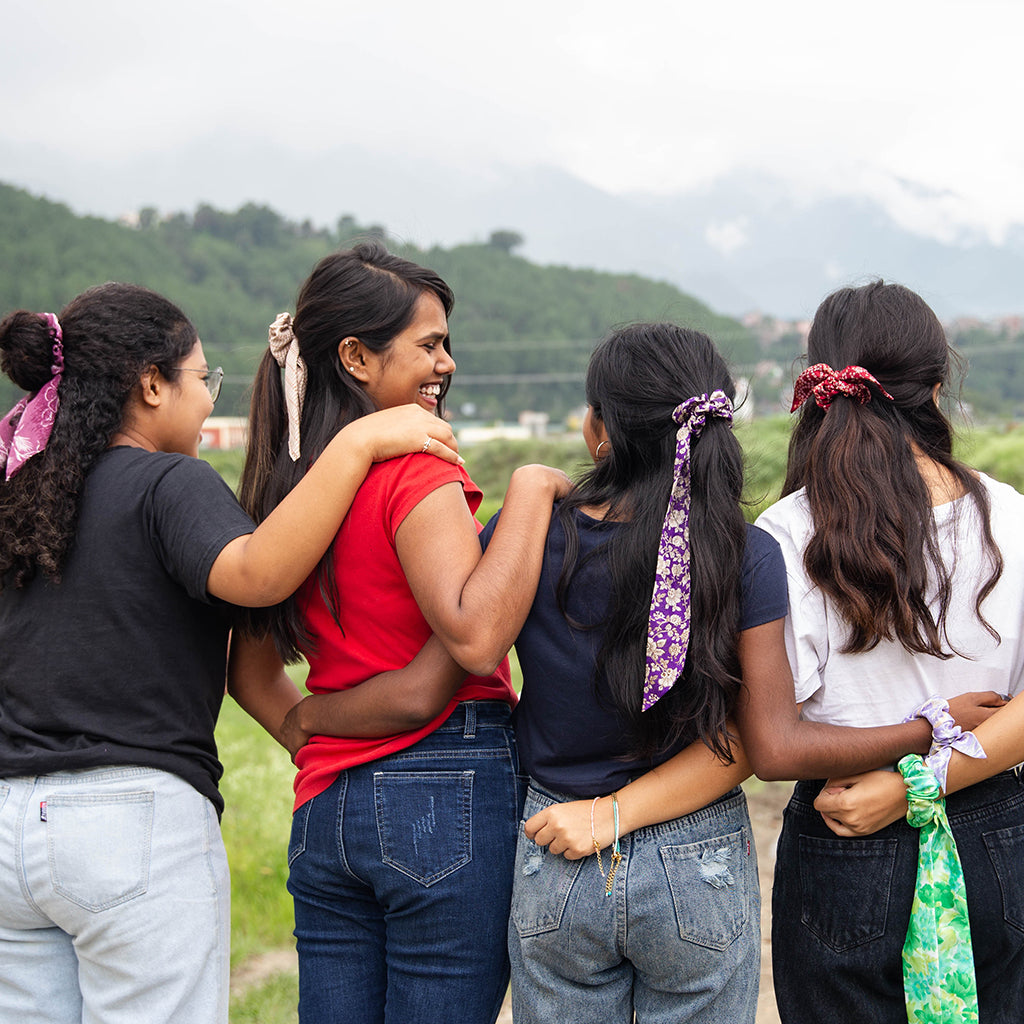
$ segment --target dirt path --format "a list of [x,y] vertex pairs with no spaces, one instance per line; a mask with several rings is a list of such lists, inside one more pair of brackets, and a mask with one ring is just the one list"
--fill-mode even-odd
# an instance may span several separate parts
[[[762,900],[762,973],[756,1024],[778,1024],[779,1020],[775,1006],[771,975],[770,938],[770,897],[774,868],[776,842],[781,826],[781,813],[793,788],[791,783],[757,783],[747,795],[757,850]],[[298,971],[294,948],[273,951],[254,957],[232,972],[231,983],[232,995],[239,995],[262,984],[275,974]],[[512,1024],[512,1014],[507,998],[498,1019],[498,1024]]]

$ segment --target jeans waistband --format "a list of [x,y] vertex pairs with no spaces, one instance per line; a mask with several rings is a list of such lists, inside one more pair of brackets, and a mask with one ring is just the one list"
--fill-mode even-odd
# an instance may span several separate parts
[[511,708],[504,701],[488,700],[460,702],[445,721],[434,731],[438,733],[447,732],[461,732],[465,738],[472,738],[480,728],[509,727],[511,719]]
[[[959,815],[972,813],[982,807],[1016,797],[1024,797],[1024,787],[1019,767],[1006,770],[946,797],[947,815],[952,819]],[[813,802],[827,780],[803,780],[796,783],[792,799],[801,811],[817,814],[813,807]]]
[[178,776],[159,768],[141,765],[106,765],[102,766],[68,769],[35,775],[12,776],[0,781],[17,782],[32,784],[43,783],[51,785],[75,785],[85,781],[102,783],[111,780],[139,778],[156,775],[178,778]]

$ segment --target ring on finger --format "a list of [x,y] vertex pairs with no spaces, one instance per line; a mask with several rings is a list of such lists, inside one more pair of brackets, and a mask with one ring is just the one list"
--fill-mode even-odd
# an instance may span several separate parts
[[428,450],[433,439],[432,437],[428,436],[421,450],[422,453],[426,453]]

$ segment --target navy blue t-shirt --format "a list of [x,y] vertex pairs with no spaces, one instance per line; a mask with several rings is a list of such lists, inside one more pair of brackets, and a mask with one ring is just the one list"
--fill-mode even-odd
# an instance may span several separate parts
[[[565,554],[565,534],[559,518],[552,520],[539,584],[533,606],[515,645],[523,675],[522,698],[513,716],[522,768],[543,788],[581,798],[607,794],[685,747],[687,739],[661,753],[654,761],[643,761],[629,756],[628,728],[618,715],[596,701],[594,679],[596,661],[602,640],[601,629],[572,629],[558,607],[556,589]],[[779,544],[762,529],[748,525],[742,572],[740,630],[786,617],[788,596],[785,565]],[[609,596],[609,579],[604,561],[595,557],[576,572],[566,595],[567,614],[576,622],[595,623],[603,619]],[[600,522],[577,511],[576,522],[579,538],[579,560],[608,539],[619,524]],[[496,515],[480,535],[485,548],[495,528]]]

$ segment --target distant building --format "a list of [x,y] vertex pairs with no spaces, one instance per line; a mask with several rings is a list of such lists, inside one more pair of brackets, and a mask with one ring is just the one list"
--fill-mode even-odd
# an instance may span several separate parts
[[536,438],[544,438],[547,434],[549,419],[549,415],[546,413],[525,410],[519,413],[518,419],[519,425],[526,428],[529,432],[530,436]]
[[205,422],[202,429],[201,448],[216,450],[227,450],[245,448],[247,437],[248,420],[244,417],[210,417]]

